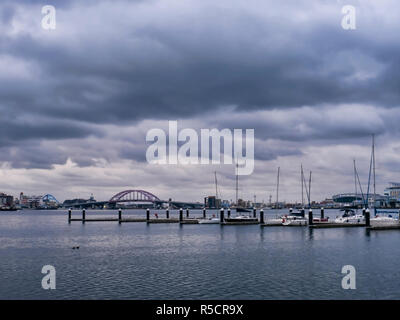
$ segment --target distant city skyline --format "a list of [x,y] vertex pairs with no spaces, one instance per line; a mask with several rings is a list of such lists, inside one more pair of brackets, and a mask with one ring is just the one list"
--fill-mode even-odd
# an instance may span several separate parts
[[[239,197],[248,200],[275,201],[277,167],[281,169],[279,199],[288,202],[301,201],[300,165],[313,176],[311,194],[312,201],[320,201],[336,193],[354,192],[353,159],[355,159],[363,187],[367,185],[371,146],[371,133],[376,134],[377,192],[382,194],[389,182],[400,181],[400,42],[398,38],[400,4],[395,0],[369,1],[260,1],[236,1],[233,7],[230,1],[148,1],[51,1],[57,11],[57,24],[54,30],[41,29],[41,2],[4,0],[0,5],[0,187],[0,191],[17,196],[22,192],[29,195],[52,193],[58,200],[89,197],[93,193],[97,200],[106,200],[120,191],[128,189],[145,189],[164,199],[203,201],[205,196],[215,194],[214,171],[218,173],[218,183],[223,199],[235,199],[235,165],[153,165],[146,162],[146,133],[153,128],[168,129],[168,121],[177,121],[179,128],[254,129],[255,159],[253,175],[239,177]],[[341,24],[343,5],[354,5],[357,10],[357,29],[344,31]]]

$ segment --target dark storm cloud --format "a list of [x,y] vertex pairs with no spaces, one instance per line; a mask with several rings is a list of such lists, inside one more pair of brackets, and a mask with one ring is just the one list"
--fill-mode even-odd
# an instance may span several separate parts
[[0,119],[0,147],[14,145],[21,141],[32,140],[40,140],[44,139],[49,140],[56,140],[74,138],[83,138],[92,135],[101,136],[101,131],[97,129],[90,129],[82,125],[74,123],[59,121],[50,121],[42,119],[18,120],[12,119],[5,117],[7,118]]
[[[2,37],[1,48],[12,56],[35,63],[43,74],[33,89],[21,94],[33,102],[29,106],[17,104],[13,108],[60,117],[103,123],[151,118],[169,118],[179,116],[190,116],[227,105],[237,106],[238,111],[330,103],[371,103],[390,106],[397,105],[399,100],[399,42],[389,35],[387,41],[377,41],[366,34],[365,30],[374,30],[374,25],[363,25],[364,31],[346,32],[340,27],[340,6],[322,19],[304,2],[283,6],[274,1],[267,7],[282,13],[282,18],[255,15],[254,8],[239,13],[240,8],[228,7],[222,12],[218,7],[207,9],[193,2],[194,10],[181,9],[177,2],[175,15],[171,9],[163,11],[153,2],[147,5],[148,11],[127,2],[110,3],[98,1],[60,9],[60,27],[75,34],[73,41],[63,40],[64,35],[60,30],[60,38],[50,41],[44,37],[38,38],[28,32],[21,32],[17,37]],[[104,17],[105,24],[100,28],[89,19],[97,14]],[[75,16],[80,13],[90,15],[86,18],[69,21],[61,15]],[[19,91],[11,91],[4,99],[24,99]],[[300,12],[309,16],[304,21],[289,18]],[[126,9],[131,15],[117,16]],[[97,9],[102,3],[109,11]],[[366,69],[370,71],[369,75],[358,74]],[[136,23],[127,21],[131,16],[132,20],[141,19]],[[118,19],[124,19],[120,24],[112,23]],[[160,13],[159,21],[152,20]],[[4,98],[6,88],[1,91]],[[73,25],[78,20],[79,27]]]

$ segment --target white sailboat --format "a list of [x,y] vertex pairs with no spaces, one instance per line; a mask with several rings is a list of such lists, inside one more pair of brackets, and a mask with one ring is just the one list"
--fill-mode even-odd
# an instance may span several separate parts
[[[219,224],[220,222],[220,218],[218,218],[214,213],[212,216],[208,218],[204,218],[198,219],[198,223],[201,224]],[[218,186],[217,173],[215,170],[214,174],[215,186],[215,192],[216,202],[218,198]],[[221,196],[221,191],[220,194]],[[222,199],[222,196],[221,197]]]
[[[258,222],[258,218],[248,215],[240,214],[242,215],[237,215],[233,217],[225,218],[224,221],[230,223],[243,223],[241,222],[253,223]],[[239,189],[238,168],[238,163],[236,159],[236,173],[235,171],[236,177],[236,204],[235,208],[236,214],[239,212],[251,212],[249,209],[241,207],[238,204],[238,193]]]
[[[380,216],[376,215],[376,207],[375,209],[376,201],[376,185],[375,164],[375,138],[373,134],[372,139],[372,157],[371,159],[373,167],[373,179],[374,199],[373,203],[374,207],[374,214],[375,212],[374,218],[370,219],[370,226],[373,228],[387,228],[394,227],[392,228],[400,227],[400,221],[391,216]],[[400,214],[399,217],[400,219]]]
[[[282,216],[274,218],[264,220],[264,226],[281,226],[283,222],[283,218]],[[278,203],[279,197],[279,183],[280,171],[280,167],[278,167],[277,178],[276,192],[276,196],[275,209],[278,209],[278,207],[279,201]]]
[[305,216],[304,211],[304,194],[303,190],[304,186],[305,186],[309,204],[310,208],[311,206],[311,202],[310,198],[311,190],[311,177],[312,173],[310,170],[309,184],[309,188],[307,191],[307,186],[306,182],[304,178],[304,174],[302,164],[301,166],[301,172],[302,194],[302,200],[303,208],[301,212],[293,212],[293,208],[289,209],[289,215],[283,216],[282,219],[282,225],[285,226],[304,226],[308,225],[308,220]]

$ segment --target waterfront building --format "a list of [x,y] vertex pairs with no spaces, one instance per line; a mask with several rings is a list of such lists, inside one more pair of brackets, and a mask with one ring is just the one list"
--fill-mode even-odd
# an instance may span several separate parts
[[221,208],[221,199],[219,199],[214,196],[207,196],[209,197],[205,197],[204,202],[204,206],[207,208]]
[[46,196],[38,195],[29,196],[21,192],[18,201],[19,205],[21,208],[30,209],[57,209],[59,206],[57,199],[53,196],[49,194],[44,195]]
[[320,202],[320,206],[326,208],[337,208],[338,206],[339,205],[332,200],[334,199],[328,198]]
[[387,196],[392,199],[398,202],[399,200],[400,202],[400,183],[394,182],[390,182],[389,185],[384,191],[385,196]]
[[8,195],[4,193],[0,193],[0,208],[13,207],[14,207],[14,197],[10,195]]
[[36,208],[40,207],[43,196],[35,196],[37,195],[29,196],[23,194],[25,193],[21,192],[20,194],[19,201],[21,208],[28,208],[33,209],[31,208]]
[[229,208],[231,206],[230,201],[226,200],[223,200],[221,204],[222,208]]

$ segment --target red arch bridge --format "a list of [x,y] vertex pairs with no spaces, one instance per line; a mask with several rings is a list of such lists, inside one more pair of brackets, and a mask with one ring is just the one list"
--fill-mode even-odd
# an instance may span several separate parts
[[148,207],[159,208],[168,203],[171,208],[202,208],[204,204],[200,203],[195,203],[178,201],[166,200],[162,200],[155,195],[150,192],[143,190],[133,190],[125,190],[120,192],[116,194],[107,201],[90,201],[74,203],[68,205],[68,207],[79,208],[102,208],[106,207],[112,209],[117,208],[123,204],[137,204],[138,207]]

